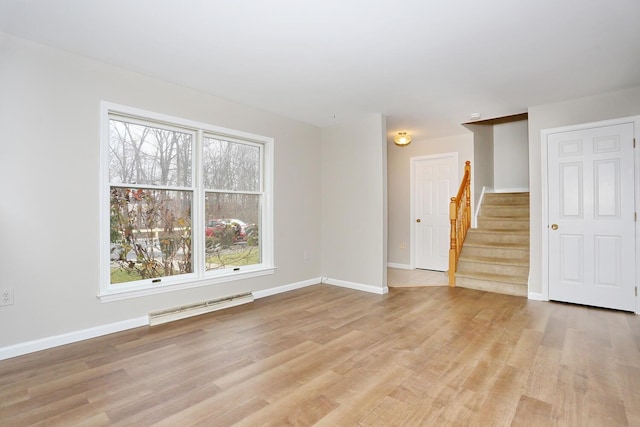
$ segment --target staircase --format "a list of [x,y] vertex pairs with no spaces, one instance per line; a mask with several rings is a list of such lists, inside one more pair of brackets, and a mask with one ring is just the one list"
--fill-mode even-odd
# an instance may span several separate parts
[[456,276],[456,286],[493,292],[521,296],[528,296],[527,286],[529,269],[529,193],[485,193],[477,221],[477,228],[469,229],[459,258]]

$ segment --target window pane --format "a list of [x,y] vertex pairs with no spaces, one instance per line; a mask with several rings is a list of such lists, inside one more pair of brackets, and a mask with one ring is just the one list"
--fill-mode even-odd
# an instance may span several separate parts
[[260,195],[255,195],[220,193],[206,193],[205,200],[205,240],[206,244],[205,265],[206,271],[257,264],[261,262],[259,223],[260,213]]
[[125,122],[114,119],[110,120],[109,169],[110,182],[146,185],[171,186],[191,186],[193,134]]
[[257,146],[226,141],[205,136],[203,147],[203,170],[204,184],[206,189],[234,191],[260,191],[260,150]]
[[144,279],[159,278],[192,272],[192,234],[191,227],[192,195],[190,191],[153,190],[147,189],[110,187],[110,236],[111,284]]

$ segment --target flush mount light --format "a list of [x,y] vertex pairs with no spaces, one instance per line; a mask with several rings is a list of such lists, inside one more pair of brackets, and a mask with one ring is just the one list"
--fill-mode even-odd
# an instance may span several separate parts
[[406,133],[408,132],[398,132],[398,133],[394,138],[394,143],[399,146],[404,146],[408,145],[411,141],[411,137]]

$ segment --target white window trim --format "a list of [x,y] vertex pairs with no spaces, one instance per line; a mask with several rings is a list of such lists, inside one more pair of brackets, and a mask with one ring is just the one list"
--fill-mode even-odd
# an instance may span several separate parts
[[[104,101],[100,102],[100,188],[99,192],[100,274],[98,298],[103,303],[223,283],[271,274],[275,272],[274,260],[273,205],[273,180],[274,142],[272,138],[180,118]],[[262,145],[263,191],[261,218],[261,264],[243,266],[236,270],[225,270],[217,272],[204,272],[203,255],[194,251],[194,273],[176,276],[162,277],[162,284],[131,282],[131,284],[123,283],[113,287],[110,283],[110,274],[109,253],[110,242],[109,235],[109,201],[110,187],[108,166],[109,154],[109,114],[115,114],[143,119],[168,125],[191,129],[197,132],[195,151],[200,149],[199,145],[203,134],[208,134]],[[200,210],[200,195],[203,191],[201,184],[201,166],[199,160],[193,168],[194,205],[192,223],[197,224],[204,223]],[[202,227],[196,226],[193,232],[197,233]]]

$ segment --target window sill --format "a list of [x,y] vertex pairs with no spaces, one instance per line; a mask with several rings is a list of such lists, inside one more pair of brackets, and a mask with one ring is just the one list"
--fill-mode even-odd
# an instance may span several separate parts
[[122,289],[112,289],[99,293],[97,296],[101,303],[105,303],[141,297],[170,292],[195,288],[233,281],[273,274],[277,268],[273,267],[262,267],[254,270],[239,272],[230,272],[217,276],[191,280],[173,284],[169,283],[153,286],[146,285],[141,287]]

